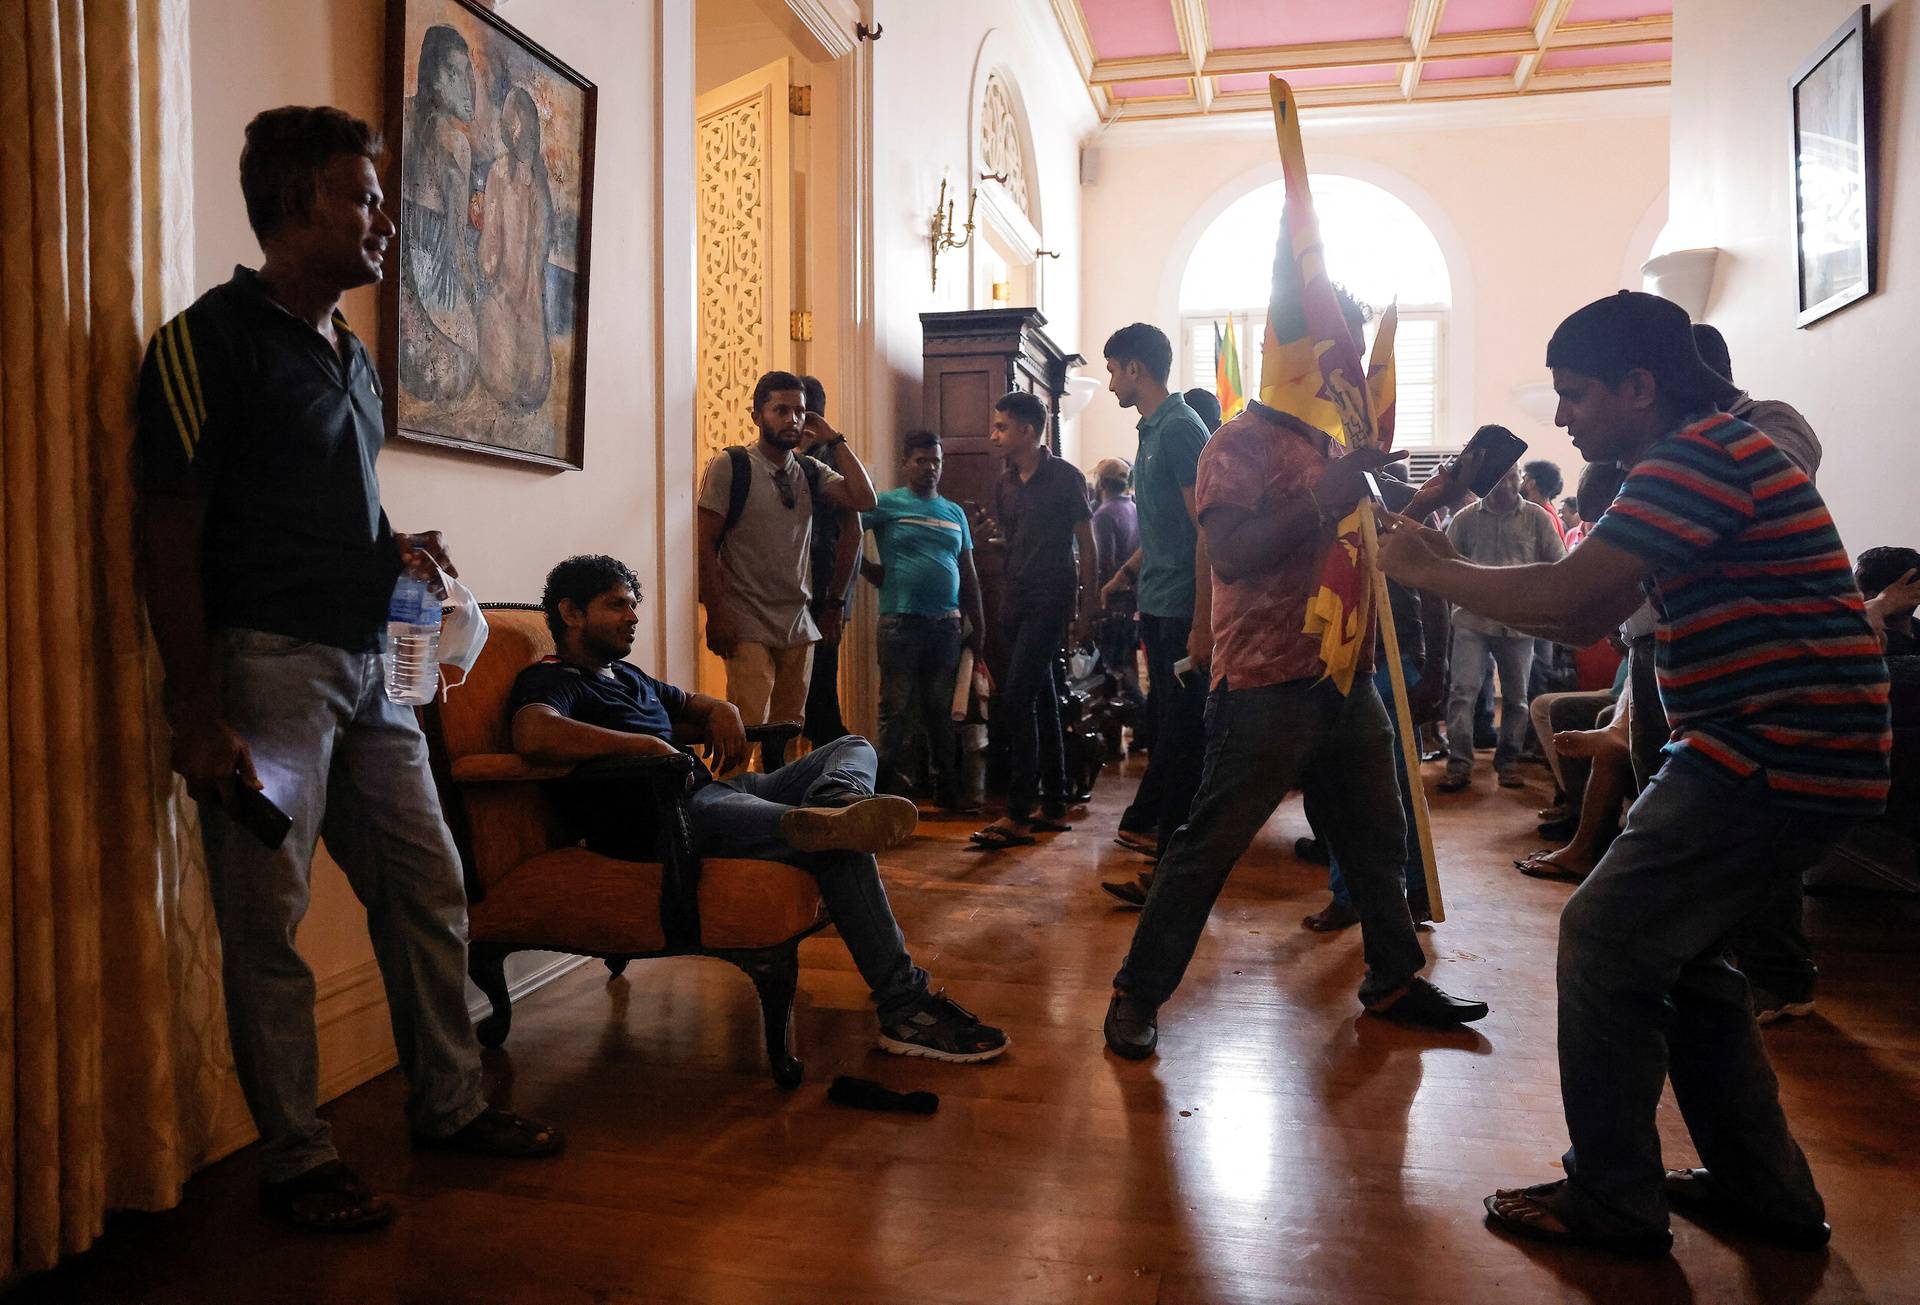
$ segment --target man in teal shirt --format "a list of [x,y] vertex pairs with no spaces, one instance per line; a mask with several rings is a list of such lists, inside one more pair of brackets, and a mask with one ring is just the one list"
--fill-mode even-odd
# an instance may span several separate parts
[[886,791],[903,792],[905,761],[915,722],[925,728],[938,806],[950,810],[964,809],[950,711],[961,648],[978,648],[984,621],[965,510],[937,493],[944,458],[940,439],[933,431],[908,432],[902,471],[905,486],[880,495],[876,507],[865,518],[879,549],[881,562],[865,564],[862,572],[880,588],[881,615],[876,638],[881,677],[879,760]]
[[[1141,546],[1108,586],[1124,585],[1137,575],[1137,602],[1156,718],[1152,752],[1134,801],[1121,818],[1117,842],[1154,857],[1186,820],[1198,785],[1204,748],[1205,667],[1212,645],[1207,561],[1197,528],[1193,495],[1199,458],[1208,438],[1207,428],[1181,395],[1168,390],[1173,350],[1166,335],[1151,325],[1136,322],[1112,334],[1104,349],[1111,391],[1122,407],[1138,410],[1140,439],[1133,475]],[[1137,905],[1145,900],[1141,885],[1126,882],[1108,890]],[[1194,667],[1185,677],[1175,674],[1175,663],[1190,656]]]

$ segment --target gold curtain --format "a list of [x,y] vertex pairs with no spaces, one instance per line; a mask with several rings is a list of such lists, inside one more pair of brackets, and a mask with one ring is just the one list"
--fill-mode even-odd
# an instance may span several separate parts
[[130,460],[132,395],[144,341],[161,319],[185,305],[190,288],[191,232],[186,0],[2,0],[0,7],[0,307],[0,953],[0,1283],[85,1248],[99,1235],[109,1209],[169,1207],[212,1139],[230,1067],[219,1000],[217,949],[192,814],[168,775],[152,653],[134,584]]

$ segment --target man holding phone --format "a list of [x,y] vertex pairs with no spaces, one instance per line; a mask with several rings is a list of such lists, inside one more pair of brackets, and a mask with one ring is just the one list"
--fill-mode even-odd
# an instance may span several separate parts
[[1188,822],[1174,834],[1159,863],[1126,959],[1117,974],[1104,1030],[1108,1048],[1126,1059],[1144,1059],[1156,1050],[1158,1009],[1177,989],[1231,868],[1289,791],[1305,787],[1325,816],[1324,836],[1341,861],[1361,924],[1367,969],[1359,999],[1373,1014],[1430,1027],[1451,1027],[1486,1016],[1486,1004],[1452,997],[1419,975],[1426,962],[1401,883],[1406,844],[1389,723],[1371,678],[1371,629],[1359,672],[1345,693],[1326,675],[1317,637],[1304,634],[1306,611],[1340,521],[1366,495],[1365,474],[1385,464],[1392,455],[1374,450],[1342,451],[1325,433],[1258,402],[1214,434],[1199,462],[1195,501],[1212,569],[1213,637],[1204,774]]
[[[1654,295],[1623,291],[1572,313],[1553,334],[1545,355],[1560,402],[1556,419],[1585,458],[1628,468],[1620,494],[1579,547],[1555,563],[1489,568],[1460,558],[1445,536],[1399,518],[1385,537],[1380,564],[1391,575],[1525,633],[1582,644],[1601,636],[1650,598],[1658,623],[1658,689],[1673,731],[1662,766],[1629,812],[1625,828],[1569,901],[1560,920],[1557,975],[1560,1077],[1571,1144],[1560,1180],[1497,1191],[1485,1201],[1490,1223],[1524,1237],[1646,1256],[1670,1249],[1669,1205],[1687,1205],[1781,1245],[1814,1251],[1829,1239],[1820,1194],[1786,1122],[1743,975],[1728,962],[1728,939],[1796,886],[1854,819],[1879,813],[1888,793],[1888,677],[1832,518],[1811,480],[1761,431],[1717,409],[1738,392],[1699,357],[1684,310]],[[1705,1168],[1663,1172],[1656,1110],[1668,1079]]]
[[387,699],[382,651],[388,598],[401,571],[453,570],[437,534],[395,535],[382,509],[373,465],[385,438],[378,378],[365,348],[338,310],[343,291],[379,282],[394,225],[382,209],[377,132],[339,109],[291,107],[263,112],[248,125],[239,170],[249,218],[266,258],[259,272],[243,268],[161,327],[148,349],[139,388],[140,575],[164,676],[175,767],[199,802],[214,905],[222,940],[226,1007],[236,1070],[263,1144],[265,1208],[304,1232],[352,1232],[386,1224],[395,1212],[340,1161],[316,1108],[318,1068],[314,977],[293,943],[309,902],[311,858],[322,835],[366,908],[402,1070],[410,1081],[408,1113],[415,1146],[524,1157],[555,1154],[563,1143],[558,1129],[487,1106],[465,997],[466,905],[458,860],[429,774],[425,742],[411,712]]

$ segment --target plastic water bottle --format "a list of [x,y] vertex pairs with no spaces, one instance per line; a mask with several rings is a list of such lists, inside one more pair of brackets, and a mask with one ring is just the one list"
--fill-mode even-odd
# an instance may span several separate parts
[[389,699],[399,705],[418,706],[431,701],[437,689],[439,672],[437,655],[441,628],[441,605],[425,581],[402,573],[390,598],[386,671],[386,691]]

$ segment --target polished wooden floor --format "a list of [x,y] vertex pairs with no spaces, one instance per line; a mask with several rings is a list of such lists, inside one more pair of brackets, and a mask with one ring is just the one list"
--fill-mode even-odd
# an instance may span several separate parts
[[[750,985],[718,961],[647,962],[610,985],[598,967],[579,970],[523,1001],[506,1051],[488,1056],[497,1098],[565,1123],[572,1146],[558,1161],[516,1165],[407,1152],[398,1077],[385,1075],[330,1108],[344,1152],[402,1208],[395,1226],[365,1239],[302,1239],[266,1225],[253,1209],[253,1158],[245,1152],[197,1177],[176,1212],[118,1218],[97,1250],[19,1292],[27,1300],[606,1305],[622,1302],[1600,1302],[1920,1302],[1920,1003],[1915,994],[1913,904],[1827,897],[1809,907],[1826,971],[1817,1015],[1768,1032],[1789,1113],[1828,1199],[1835,1235],[1830,1253],[1807,1257],[1717,1238],[1679,1221],[1673,1259],[1644,1265],[1514,1244],[1484,1229],[1480,1199],[1496,1185],[1553,1178],[1564,1142],[1554,1051],[1554,918],[1569,889],[1514,874],[1543,793],[1479,787],[1442,803],[1436,818],[1452,916],[1427,938],[1437,981],[1495,1007],[1474,1033],[1435,1037],[1355,1017],[1360,937],[1306,934],[1297,921],[1324,899],[1323,872],[1290,855],[1303,825],[1296,802],[1281,810],[1229,885],[1181,994],[1165,1009],[1160,1057],[1133,1065],[1105,1053],[1099,1030],[1110,978],[1135,920],[1095,886],[1141,865],[1107,840],[1131,778],[1110,776],[1079,828],[1041,848],[986,856],[965,849],[967,825],[936,823],[887,867],[896,907],[920,960],[966,1004],[1013,1032],[1011,1053],[988,1067],[940,1066],[871,1052],[872,1020],[863,989],[834,935],[809,941],[797,1030],[807,1081],[785,1094],[765,1076]],[[868,1114],[828,1104],[824,1087],[842,1072],[942,1094],[934,1118]],[[1669,1162],[1692,1161],[1676,1113],[1662,1116]]]

